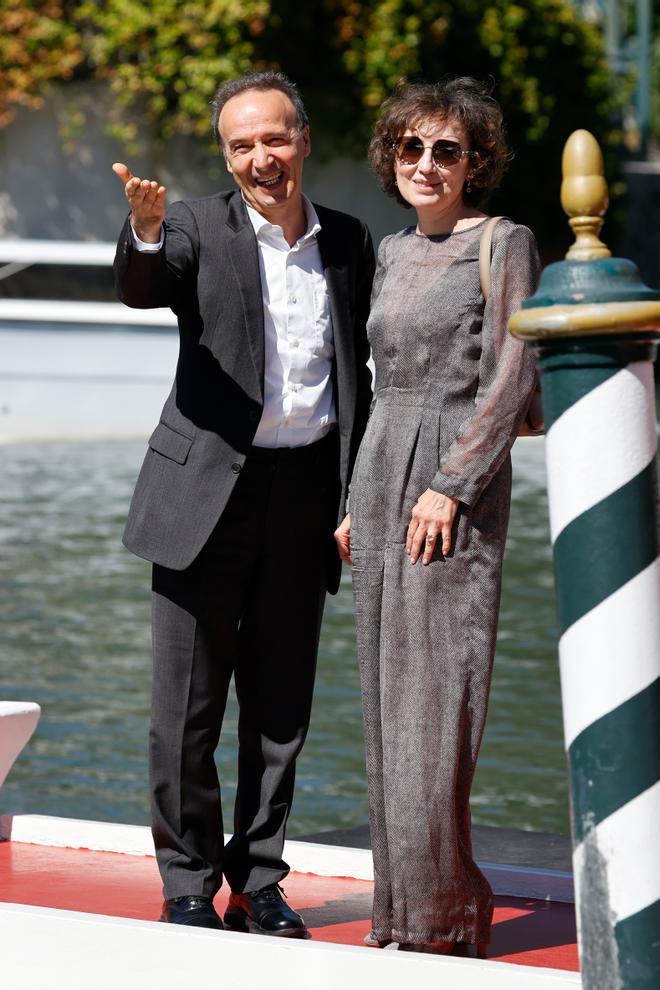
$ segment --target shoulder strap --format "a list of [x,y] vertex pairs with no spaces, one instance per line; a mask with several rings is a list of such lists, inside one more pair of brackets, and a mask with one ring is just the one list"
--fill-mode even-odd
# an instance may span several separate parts
[[496,225],[503,217],[497,216],[490,219],[486,224],[481,235],[479,253],[479,267],[481,290],[485,301],[490,296],[491,283],[491,262],[492,240],[493,232]]

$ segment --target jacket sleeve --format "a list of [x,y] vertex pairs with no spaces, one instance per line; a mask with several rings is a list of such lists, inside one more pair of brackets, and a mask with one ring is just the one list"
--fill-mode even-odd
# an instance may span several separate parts
[[193,213],[184,202],[174,203],[168,212],[164,225],[164,244],[158,252],[142,253],[134,246],[129,217],[125,222],[119,237],[113,268],[117,295],[120,300],[132,308],[170,307],[176,312],[187,292],[193,288],[198,267],[199,247],[199,234]]
[[507,331],[507,320],[535,290],[538,283],[540,264],[535,238],[527,227],[515,225],[499,233],[497,227],[492,262],[492,290],[484,309],[479,377],[474,413],[463,423],[454,441],[440,461],[439,468],[430,485],[433,490],[455,498],[469,506],[476,502],[509,453],[527,410],[536,379],[533,356],[525,344]]

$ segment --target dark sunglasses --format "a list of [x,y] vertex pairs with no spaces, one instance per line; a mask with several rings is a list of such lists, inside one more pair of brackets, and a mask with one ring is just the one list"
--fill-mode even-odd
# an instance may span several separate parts
[[[464,156],[473,157],[477,153],[473,151],[463,151],[457,142],[445,140],[438,140],[431,147],[432,158],[435,165],[447,168],[457,165]],[[426,147],[419,137],[400,138],[393,145],[399,161],[405,164],[415,165],[421,160]]]

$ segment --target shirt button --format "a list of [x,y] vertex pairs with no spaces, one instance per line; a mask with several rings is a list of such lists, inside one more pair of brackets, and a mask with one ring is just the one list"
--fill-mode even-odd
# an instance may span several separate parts
[[299,340],[295,339],[294,338],[291,342],[291,347],[293,348],[297,348],[301,345],[300,344]]
[[297,303],[297,297],[293,296],[292,296],[290,300],[290,302],[294,304]]
[[231,469],[232,473],[236,474],[240,473],[242,469],[240,464],[236,462],[231,465]]

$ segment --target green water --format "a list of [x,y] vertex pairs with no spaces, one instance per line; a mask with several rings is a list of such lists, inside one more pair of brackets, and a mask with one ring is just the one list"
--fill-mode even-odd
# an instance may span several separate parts
[[[0,791],[0,813],[35,813],[141,824],[148,822],[146,747],[149,700],[149,566],[128,554],[120,544],[123,521],[145,444],[135,441],[92,442],[7,445],[0,449],[0,699],[37,701],[44,711],[37,732]],[[514,448],[514,500],[505,569],[502,611],[489,718],[473,794],[473,818],[478,823],[566,833],[568,829],[567,783],[562,736],[554,606],[542,443],[522,440]],[[349,574],[345,573],[339,596],[328,599],[321,644],[315,706],[310,734],[298,766],[296,797],[289,830],[290,836],[367,822],[367,806]],[[233,698],[227,712],[218,758],[228,824],[236,779],[235,740],[237,713]]]

